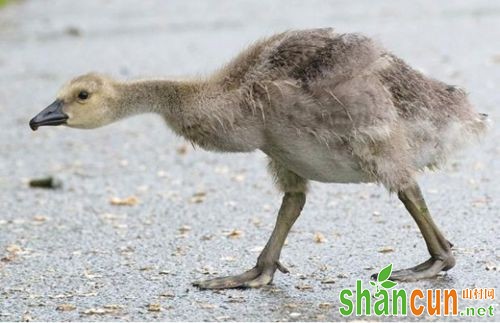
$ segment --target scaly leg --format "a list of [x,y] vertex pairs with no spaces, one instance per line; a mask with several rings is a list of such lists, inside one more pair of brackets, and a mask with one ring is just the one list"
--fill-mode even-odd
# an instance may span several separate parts
[[[405,281],[416,281],[421,279],[432,278],[442,271],[446,271],[452,268],[456,263],[451,251],[452,244],[446,240],[433,221],[426,205],[418,184],[414,183],[412,186],[399,192],[398,196],[405,206],[416,222],[423,236],[430,254],[431,258],[424,262],[416,266],[406,269],[393,271],[390,278],[394,280]],[[376,274],[371,277],[376,278]]]
[[277,183],[280,189],[285,192],[279,212],[276,224],[271,236],[262,252],[259,256],[255,267],[239,275],[218,278],[192,283],[196,286],[202,289],[212,289],[243,288],[250,287],[255,288],[267,285],[272,281],[276,269],[288,274],[288,270],[279,262],[280,254],[286,238],[292,226],[298,217],[305,203],[306,197],[306,181],[294,173],[289,171],[276,162],[271,160],[270,168],[276,178]]
[[305,193],[285,193],[281,207],[279,211],[277,222],[272,234],[265,247],[258,258],[257,263],[255,267],[239,275],[218,278],[192,283],[196,286],[202,289],[217,289],[247,287],[260,287],[268,284],[272,281],[274,273],[278,269],[285,274],[289,272],[279,261],[281,250],[289,231],[300,213],[305,202]]

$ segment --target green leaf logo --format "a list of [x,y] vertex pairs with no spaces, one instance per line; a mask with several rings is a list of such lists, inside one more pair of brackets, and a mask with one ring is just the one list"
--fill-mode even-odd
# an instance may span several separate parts
[[392,263],[391,263],[380,271],[377,278],[378,282],[380,282],[380,283],[387,280],[390,276],[392,272]]
[[389,280],[383,282],[382,281],[381,286],[387,289],[393,288],[393,287],[397,285],[397,283]]
[[375,287],[376,287],[376,293],[378,293],[380,288],[381,287],[386,289],[390,289],[396,286],[398,284],[395,282],[388,279],[390,278],[392,271],[392,263],[387,266],[380,270],[380,271],[377,276],[377,282],[370,281],[370,284]]

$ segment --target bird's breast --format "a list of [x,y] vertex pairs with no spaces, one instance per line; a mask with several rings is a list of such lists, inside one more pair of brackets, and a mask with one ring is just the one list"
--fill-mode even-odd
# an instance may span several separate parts
[[287,136],[273,136],[272,140],[268,142],[263,150],[266,154],[303,178],[321,182],[340,183],[351,183],[370,182],[369,176],[361,170],[361,168],[356,160],[349,150],[341,142],[322,142],[316,138],[305,135],[292,135],[288,134]]

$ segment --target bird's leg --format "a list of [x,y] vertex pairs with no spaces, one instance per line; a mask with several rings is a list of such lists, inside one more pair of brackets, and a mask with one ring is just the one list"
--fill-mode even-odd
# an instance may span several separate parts
[[258,258],[257,263],[255,267],[239,275],[218,278],[192,283],[196,286],[202,289],[222,289],[229,288],[260,287],[268,284],[272,281],[274,273],[278,269],[285,274],[289,272],[279,261],[280,253],[288,233],[295,221],[298,217],[305,203],[305,193],[301,192],[285,193],[278,215],[276,224],[271,236],[262,252]]
[[418,184],[414,183],[412,186],[399,192],[398,196],[416,222],[422,234],[431,257],[426,261],[416,266],[406,269],[393,271],[390,279],[402,281],[413,281],[435,277],[439,272],[451,269],[456,263],[451,251],[452,244],[446,240],[433,221],[426,205]]

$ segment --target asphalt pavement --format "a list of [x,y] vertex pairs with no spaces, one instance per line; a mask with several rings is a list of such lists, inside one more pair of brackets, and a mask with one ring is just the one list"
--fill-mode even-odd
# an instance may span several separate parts
[[[253,266],[273,227],[281,198],[267,173],[265,156],[261,153],[245,154],[216,154],[193,148],[166,128],[163,122],[153,115],[138,116],[94,131],[47,127],[33,133],[28,126],[29,119],[53,100],[60,85],[76,75],[96,70],[123,79],[163,76],[203,75],[215,70],[255,39],[288,29],[332,26],[340,32],[360,32],[370,35],[420,70],[446,82],[466,88],[478,110],[489,114],[494,126],[483,140],[456,155],[443,171],[421,174],[420,183],[436,221],[453,245],[458,265],[439,279],[401,285],[405,288],[500,288],[499,261],[500,131],[497,126],[500,116],[500,1],[369,1],[229,1],[134,1],[130,0],[49,1],[14,1],[0,11],[0,320],[86,320],[199,320],[286,321],[307,320],[398,320],[390,317],[340,317],[339,291],[354,287],[358,278],[368,283],[369,276],[391,262],[395,268],[409,267],[427,259],[427,251],[418,229],[399,201],[377,185],[339,185],[313,184],[304,210],[289,236],[281,260],[292,271],[288,276],[277,272],[273,285],[257,290],[200,291],[190,285],[193,280],[238,273]],[[30,188],[29,179],[53,176],[63,183],[60,189]],[[472,320],[466,317],[430,317],[423,315],[409,320]],[[498,306],[498,300],[484,300],[462,305]],[[494,321],[495,316],[474,319]]]

